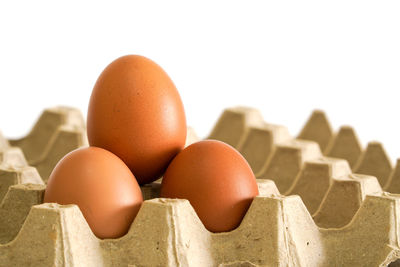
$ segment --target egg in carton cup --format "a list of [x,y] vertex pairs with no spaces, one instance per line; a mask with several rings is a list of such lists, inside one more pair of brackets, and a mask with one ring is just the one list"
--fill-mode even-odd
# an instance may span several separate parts
[[[383,192],[377,179],[369,173],[354,175],[347,160],[325,157],[320,148],[320,140],[304,141],[313,137],[303,130],[298,139],[291,138],[285,127],[265,123],[257,110],[247,108],[232,108],[226,110],[220,118],[209,137],[227,142],[237,148],[246,158],[256,174],[260,195],[254,199],[239,227],[230,232],[212,233],[205,229],[188,200],[159,198],[160,180],[141,187],[145,200],[127,235],[116,239],[98,239],[92,232],[77,205],[42,204],[45,185],[33,167],[21,166],[21,157],[17,160],[3,160],[2,165],[14,170],[14,183],[1,178],[0,185],[9,189],[0,204],[0,266],[385,266],[400,259],[398,223],[399,198],[393,194]],[[367,170],[380,174],[385,164],[384,149],[367,149],[359,155],[357,166],[371,166],[363,162],[375,163]],[[344,155],[353,155],[346,150],[349,146],[341,146],[337,140],[349,140],[331,132],[328,144]],[[397,166],[385,181],[392,189],[400,178]],[[311,119],[304,128],[312,128],[311,133],[329,124],[314,123]],[[198,139],[193,130],[189,128],[187,145]],[[76,138],[70,138],[63,143],[70,141],[77,147]],[[3,151],[10,150],[3,138]],[[37,162],[28,156],[28,162]],[[21,150],[30,146],[25,144]]]

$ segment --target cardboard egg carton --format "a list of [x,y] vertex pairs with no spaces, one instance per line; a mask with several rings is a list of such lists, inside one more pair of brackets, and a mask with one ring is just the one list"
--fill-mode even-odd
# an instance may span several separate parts
[[274,125],[264,122],[259,111],[253,108],[239,107],[227,108],[221,115],[208,138],[224,141],[236,148],[247,160],[258,178],[273,179],[282,193],[288,193],[289,188],[305,162],[314,159],[327,157],[343,159],[347,161],[352,171],[357,173],[375,176],[385,191],[393,193],[400,193],[400,158],[394,168],[381,143],[375,141],[369,142],[366,148],[362,148],[355,132],[350,126],[343,126],[335,133],[323,111],[318,110],[314,111],[296,138],[290,136],[286,127],[278,125]]
[[[388,193],[382,193],[374,195],[365,194],[364,199],[349,223],[343,227],[326,229],[318,227],[299,196],[284,196],[276,194],[258,196],[253,201],[240,226],[235,230],[224,233],[211,233],[205,229],[188,200],[153,198],[144,202],[128,233],[121,238],[100,240],[94,236],[79,209],[76,205],[40,204],[45,187],[41,185],[13,185],[0,206],[0,213],[13,220],[2,221],[0,227],[9,236],[2,236],[2,240],[13,240],[0,245],[0,266],[247,266],[385,266],[400,257],[398,242],[398,216],[399,198]],[[361,182],[361,188],[365,189],[374,185]],[[353,203],[341,203],[343,207]],[[353,182],[351,178],[346,182]],[[377,179],[366,179],[373,181]]]
[[[1,166],[10,165],[16,166],[17,156],[22,164],[18,165],[31,166],[36,168],[45,183],[51,172],[57,163],[64,155],[77,148],[88,145],[84,119],[78,109],[67,107],[56,107],[45,109],[29,133],[24,138],[7,140],[0,133],[0,171],[3,171]],[[14,160],[9,158],[14,156]]]
[[[377,178],[370,174],[355,174],[348,160],[326,156],[318,142],[291,137],[285,127],[265,123],[257,110],[246,108],[234,108],[226,110],[211,133],[210,138],[222,140],[235,146],[246,158],[256,173],[260,196],[255,198],[239,227],[233,231],[222,233],[212,233],[206,230],[187,200],[159,198],[160,180],[141,187],[145,201],[127,234],[120,238],[100,240],[94,236],[77,205],[42,204],[45,185],[39,182],[35,184],[7,183],[8,191],[0,201],[0,266],[380,266],[395,265],[400,257],[399,232],[399,196],[383,191]],[[375,172],[383,169],[380,164],[379,149],[368,152],[362,151],[358,160]],[[22,175],[24,167],[10,160],[9,168],[14,168],[17,177],[32,177],[36,175]],[[399,179],[400,171],[394,169],[386,182],[394,186]],[[199,139],[189,128],[187,145]],[[335,149],[344,155],[350,154],[345,148],[334,144]],[[348,140],[332,133],[328,145],[335,140]],[[374,169],[368,166],[372,162],[378,162]],[[0,189],[5,183],[0,175]],[[304,139],[312,139],[303,134]]]

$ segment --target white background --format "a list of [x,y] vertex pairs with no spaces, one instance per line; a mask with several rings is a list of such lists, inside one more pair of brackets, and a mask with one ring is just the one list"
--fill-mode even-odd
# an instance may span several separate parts
[[203,137],[207,135],[223,109],[230,106],[245,105],[259,108],[268,122],[286,125],[293,135],[297,134],[314,108],[325,110],[334,128],[344,124],[354,126],[363,145],[372,140],[377,140],[383,143],[393,161],[400,156],[400,100],[398,92],[400,88],[400,1],[336,1],[199,1],[195,4],[190,1],[112,1],[108,3],[80,1],[1,1],[0,6],[0,129],[8,138],[25,135],[44,108],[61,104],[80,108],[85,116],[92,87],[103,68],[114,59],[125,54],[141,54],[154,60],[167,71],[177,86],[184,103],[188,123]]

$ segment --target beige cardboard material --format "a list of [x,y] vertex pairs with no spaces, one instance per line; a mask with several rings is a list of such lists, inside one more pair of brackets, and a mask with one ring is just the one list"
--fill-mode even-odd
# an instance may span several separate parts
[[24,166],[28,166],[28,164],[21,149],[17,147],[8,147],[0,151],[0,165],[17,166],[21,167]]
[[38,184],[18,184],[16,185],[10,186],[7,194],[4,198],[0,198],[0,244],[4,244],[9,242],[13,240],[17,235],[29,212],[32,206],[43,203],[43,197],[45,186]]
[[350,223],[343,228],[331,229],[318,228],[298,196],[260,196],[255,198],[240,226],[232,232],[214,234],[206,230],[187,200],[162,199],[158,198],[145,201],[128,234],[119,239],[99,240],[92,234],[78,207],[74,205],[41,204],[32,207],[17,237],[13,241],[0,246],[0,266],[126,266],[130,265],[141,266],[216,266],[226,263],[242,261],[259,266],[385,266],[400,256],[397,211],[400,205],[398,197],[386,193],[379,196],[367,195]]
[[[339,157],[348,160],[354,172],[359,173],[376,176],[383,187],[388,191],[394,193],[400,193],[400,188],[398,187],[391,188],[390,184],[395,184],[398,182],[393,180],[388,181],[396,170],[392,168],[392,163],[383,147],[381,143],[375,141],[369,142],[367,148],[363,151],[355,131],[350,126],[343,126],[339,131],[339,132],[332,137],[327,148],[324,152],[325,155],[333,157]],[[310,127],[314,129],[316,133],[321,133],[322,136],[326,132],[326,126],[318,127],[322,124],[312,120],[312,116],[307,122],[304,128]],[[310,140],[318,141],[316,137],[310,136]],[[324,116],[327,121],[325,114]]]
[[318,226],[322,228],[340,228],[346,226],[351,220],[361,206],[367,195],[373,195],[380,196],[383,192],[376,178],[372,176],[353,174],[348,175],[337,178],[332,178],[332,183],[319,206],[318,210],[313,214],[313,219]]
[[331,126],[325,114],[322,110],[314,110],[309,119],[299,134],[297,138],[300,139],[308,140],[317,142],[320,146],[321,150],[324,151],[328,145],[333,135],[333,131]]
[[347,176],[351,174],[351,170],[346,160],[331,158],[321,157],[317,159],[306,161],[297,175],[291,187],[284,195],[299,195],[310,213],[314,214],[320,205],[326,193],[333,182],[332,179],[339,177]]
[[155,198],[159,197],[160,193],[161,185],[161,180],[157,180],[157,181],[141,186],[142,196],[143,194],[143,199],[146,200]]
[[247,127],[242,136],[236,148],[246,159],[249,163],[254,173],[258,173],[262,168],[271,154],[275,145],[287,142],[291,139],[290,135],[286,127],[278,125],[264,123],[260,126],[253,126]]
[[349,163],[352,168],[353,168],[357,161],[361,157],[362,151],[362,147],[356,134],[353,128],[349,126],[342,126],[337,133],[333,136],[328,144],[327,148],[325,149],[324,154],[329,157],[339,158],[346,159]]
[[305,161],[316,159],[322,157],[322,154],[318,145],[316,142],[301,140],[297,140],[293,139],[283,144],[277,144],[272,154],[266,162],[264,166],[259,173],[255,173],[258,179],[269,179],[274,181],[281,192],[285,192],[289,190]]
[[16,140],[9,140],[10,145],[20,147],[23,151],[29,165],[36,167],[44,181],[47,181],[49,175],[57,162],[67,153],[77,148],[87,145],[87,140],[84,120],[79,110],[67,107],[53,107],[45,110],[41,115],[36,123],[26,137]]
[[42,157],[43,151],[47,146],[49,141],[53,136],[57,130],[60,126],[65,124],[74,125],[78,128],[85,129],[85,124],[82,116],[79,110],[73,108],[65,107],[55,107],[46,109],[41,115],[31,130],[28,135],[20,139],[12,140],[8,140],[11,145],[20,147],[24,152],[28,162],[34,161],[41,157]]
[[34,184],[39,184],[43,185],[44,183],[41,178],[39,174],[35,168],[30,166],[18,166],[0,165],[0,203],[6,194],[8,190],[12,185],[25,184],[29,183]]
[[217,266],[220,267],[256,267],[260,265],[256,265],[251,263],[247,261],[236,261],[234,262],[228,263],[224,263]]
[[3,136],[2,132],[0,132],[0,151],[1,151],[9,147],[9,144],[7,139]]
[[392,171],[392,164],[383,147],[381,143],[377,142],[369,142],[366,149],[356,163],[354,168],[354,172],[372,175],[378,178],[379,181],[382,186],[385,186]]
[[70,152],[76,149],[87,145],[86,135],[84,134],[84,130],[71,125],[61,125],[56,131],[56,132],[49,141],[49,144],[43,152],[42,156],[30,162],[30,165],[36,167],[41,176],[46,183],[53,169],[60,159]]
[[262,126],[263,122],[262,116],[260,112],[254,108],[244,107],[233,107],[225,110],[220,117],[217,122],[207,139],[214,139],[222,141],[236,148],[240,141],[240,140],[248,127],[253,126]]
[[[217,124],[214,129],[223,139],[225,134],[231,135],[228,140],[239,140],[233,143],[252,159],[269,171],[270,177],[288,193],[301,195],[281,196],[273,180],[257,179],[260,196],[255,198],[240,226],[231,232],[214,234],[206,230],[187,200],[165,199],[159,198],[160,180],[141,187],[145,200],[127,235],[118,239],[99,240],[94,236],[76,205],[41,204],[45,185],[24,184],[28,179],[6,184],[8,190],[0,205],[0,266],[385,266],[400,258],[399,225],[400,196],[383,192],[376,178],[368,175],[351,174],[350,166],[345,160],[324,157],[316,142],[291,139],[285,127],[268,125],[261,121],[259,115],[242,115],[258,113],[252,109],[234,108],[223,120],[222,126]],[[395,188],[400,178],[400,167],[396,167],[387,178],[387,187]],[[15,168],[13,175],[21,175],[25,167],[12,167],[13,161],[9,160],[8,168]],[[258,139],[265,149],[256,149],[251,136]],[[0,177],[0,189],[10,178],[4,179]],[[187,135],[194,136],[189,143],[198,140],[193,131]],[[241,133],[232,133],[231,124]],[[66,138],[67,142],[75,143],[74,138]],[[360,162],[373,157],[368,154]],[[379,161],[375,167],[380,168],[383,161]],[[229,118],[235,120],[240,123],[232,123]],[[34,184],[42,181],[33,179]],[[251,155],[252,151],[261,157]]]
[[397,162],[395,167],[390,175],[390,176],[385,186],[384,187],[385,191],[397,193],[400,193],[400,159],[397,159]]
[[[330,157],[338,157],[348,160],[354,172],[373,176],[377,177],[383,187],[388,191],[394,193],[400,193],[400,182],[389,177],[399,177],[399,175],[395,175],[396,169],[393,169],[391,162],[386,153],[381,143],[374,141],[369,143],[367,148],[363,151],[357,136],[354,130],[349,126],[342,126],[337,134],[333,134],[330,124],[324,112],[319,110],[315,110],[308,120],[298,136],[299,138],[316,142],[322,145],[326,143],[326,148],[322,150],[323,154]],[[217,122],[212,131],[218,131],[220,140],[229,139],[236,128],[240,128],[241,138],[237,132],[235,137],[242,140],[239,144],[244,143],[248,132],[253,126],[247,124],[242,118],[248,116],[251,109],[251,114],[257,114],[253,108],[229,108],[223,112],[222,116]],[[280,142],[273,142],[271,150],[269,141],[264,143],[259,147],[267,147],[265,150],[272,151],[279,149],[285,152],[276,152],[265,153],[262,148],[254,149],[251,157],[244,155],[251,166],[258,166],[253,170],[258,178],[266,178],[275,180],[279,189],[281,187],[280,181],[276,181],[277,177],[273,174],[267,176],[265,173],[267,169],[280,168],[278,164],[272,164],[271,154],[275,153],[275,159],[280,154],[286,152],[292,156],[297,154],[289,149],[284,149],[276,144]],[[279,138],[287,140],[287,133],[275,132],[273,138],[278,140]],[[257,123],[262,125],[266,122],[260,122],[260,113],[258,112],[257,119]],[[298,171],[294,171],[291,166],[287,172],[288,173],[292,172],[297,174]],[[293,174],[287,176],[287,180],[293,180]],[[228,116],[224,114],[231,114],[234,109],[235,116]],[[258,170],[260,164],[264,166]],[[286,190],[280,190],[286,193]],[[330,140],[326,141],[329,136]],[[286,140],[283,144],[288,143]],[[288,186],[286,184],[283,189]]]

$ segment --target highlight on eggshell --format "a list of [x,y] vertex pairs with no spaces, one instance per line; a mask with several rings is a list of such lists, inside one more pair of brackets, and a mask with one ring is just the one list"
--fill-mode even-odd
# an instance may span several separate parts
[[146,57],[135,55],[127,55],[117,59],[107,66],[97,80],[92,92],[88,109],[87,122],[87,129],[89,145],[103,148],[112,152],[123,160],[131,170],[140,184],[145,184],[156,180],[162,176],[171,160],[182,150],[185,144],[187,128],[184,108],[179,94],[174,84],[166,72],[158,65]]
[[72,151],[59,161],[51,174],[45,191],[44,198],[44,203],[73,204],[78,205],[85,219],[95,235],[99,238],[117,238],[126,234],[138,212],[143,201],[142,193],[138,184],[134,176],[122,160],[112,153],[101,148],[93,147],[88,147]]
[[165,173],[162,181],[160,197],[187,199],[193,207],[201,221],[208,230],[212,232],[224,232],[233,230],[239,226],[253,200],[259,193],[255,177],[248,163],[238,151],[229,145],[223,142],[214,140],[205,140],[194,143],[187,147],[176,156],[170,164]]

